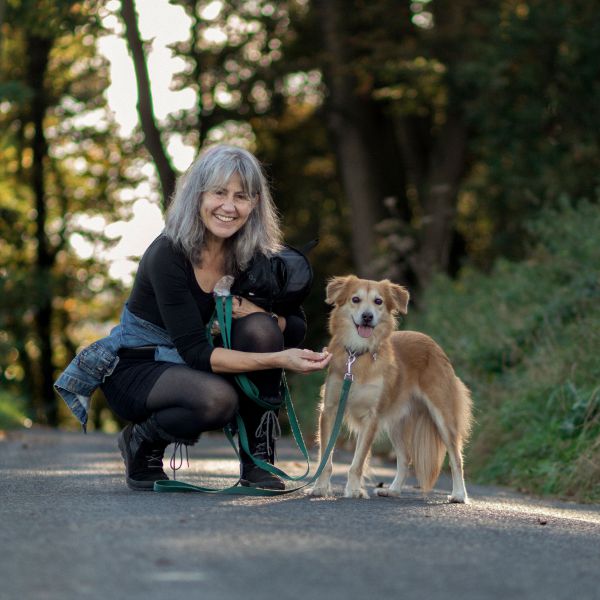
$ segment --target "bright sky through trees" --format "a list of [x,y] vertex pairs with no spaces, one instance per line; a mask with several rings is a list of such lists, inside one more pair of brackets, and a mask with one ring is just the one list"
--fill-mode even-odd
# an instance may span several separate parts
[[[138,13],[140,31],[144,40],[152,40],[152,46],[147,58],[152,87],[155,115],[159,121],[165,118],[169,113],[179,109],[189,109],[195,104],[195,95],[192,90],[172,91],[170,87],[172,74],[182,68],[181,60],[173,57],[168,45],[186,38],[189,34],[190,21],[181,7],[169,5],[168,0],[137,0],[136,5]],[[140,255],[161,230],[164,224],[156,190],[154,169],[150,163],[143,170],[148,180],[133,191],[133,217],[127,221],[120,221],[110,224],[82,217],[82,223],[91,231],[104,231],[111,236],[122,236],[120,241],[114,248],[101,255],[111,263],[110,276],[129,282],[137,264],[135,257]],[[121,136],[129,136],[138,123],[136,82],[133,65],[123,33],[124,26],[118,15],[121,3],[117,0],[107,3],[107,15],[104,19],[104,24],[115,33],[98,40],[99,51],[110,61],[111,84],[106,91],[106,97],[119,125]],[[171,135],[167,147],[174,166],[181,171],[185,170],[193,160],[196,150],[183,144],[179,135]],[[73,236],[71,242],[82,257],[95,255],[98,250],[81,236]],[[221,2],[215,1],[208,5],[203,16],[209,20],[217,16],[221,8]]]

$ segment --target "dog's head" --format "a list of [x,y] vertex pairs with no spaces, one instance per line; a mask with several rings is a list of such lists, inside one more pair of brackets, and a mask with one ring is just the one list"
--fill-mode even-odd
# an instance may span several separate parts
[[390,335],[395,327],[395,315],[406,314],[409,297],[408,291],[403,287],[386,280],[379,281],[365,280],[351,275],[343,277],[334,277],[328,283],[326,290],[326,302],[334,306],[329,323],[330,334],[341,336],[346,347],[357,352],[375,352],[382,339]]

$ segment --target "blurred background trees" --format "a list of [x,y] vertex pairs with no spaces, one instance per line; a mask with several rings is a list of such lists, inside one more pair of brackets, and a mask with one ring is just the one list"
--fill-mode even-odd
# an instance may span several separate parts
[[[180,68],[172,75],[172,89],[193,92],[194,103],[158,119],[153,102],[153,72],[148,59],[155,40],[143,38],[138,21],[153,5],[143,0],[1,0],[0,43],[0,379],[2,398],[21,398],[30,419],[55,425],[60,421],[60,408],[50,383],[80,345],[98,336],[116,319],[130,282],[110,275],[106,249],[118,240],[109,225],[130,217],[135,188],[166,208],[178,171],[171,146],[175,140],[196,152],[207,143],[229,141],[250,147],[266,164],[289,243],[300,245],[318,236],[321,242],[311,254],[316,273],[315,289],[306,307],[311,323],[310,346],[326,340],[323,289],[327,276],[352,271],[367,277],[388,277],[408,285],[421,315],[436,312],[432,290],[440,290],[439,276],[451,277],[443,294],[464,284],[467,272],[493,278],[500,260],[527,261],[539,255],[540,228],[533,225],[560,207],[597,206],[600,166],[600,11],[596,3],[577,0],[552,2],[509,0],[416,0],[412,3],[387,0],[169,0],[186,25],[187,34],[169,47]],[[105,95],[110,71],[100,45],[108,35],[126,39],[135,67],[138,95],[128,100],[138,108],[139,126],[124,138]],[[581,266],[597,274],[597,264]]]
[[99,231],[91,232],[80,227],[80,217],[94,215],[107,223],[118,215],[116,208],[120,189],[134,181],[125,174],[137,152],[116,135],[114,123],[102,93],[107,81],[106,61],[96,53],[95,42],[100,27],[95,4],[84,5],[76,2],[23,2],[5,3],[1,42],[0,127],[2,134],[0,169],[0,250],[2,311],[0,315],[0,334],[4,351],[0,365],[2,388],[26,399],[32,417],[44,423],[58,425],[58,407],[52,387],[57,367],[73,354],[76,347],[72,331],[72,323],[79,323],[97,310],[106,318],[114,314],[111,304],[95,303],[99,296],[110,297],[117,284],[106,279],[106,266],[90,255],[87,260],[73,252],[70,242],[76,236],[88,238],[96,248],[111,242]]

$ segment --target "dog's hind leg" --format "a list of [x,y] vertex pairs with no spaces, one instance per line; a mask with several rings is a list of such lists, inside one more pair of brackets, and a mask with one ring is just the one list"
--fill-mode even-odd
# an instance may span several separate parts
[[451,466],[453,485],[452,493],[448,498],[450,502],[463,503],[469,503],[464,481],[462,452],[463,444],[469,433],[472,419],[472,402],[469,390],[457,377],[456,379],[457,390],[456,403],[461,409],[457,412],[457,417],[455,429],[455,433],[447,446]]
[[462,444],[460,440],[455,438],[451,440],[446,444],[448,452],[452,477],[452,492],[448,499],[450,503],[469,503],[468,497],[464,481],[463,464],[461,448]]
[[402,488],[407,472],[407,456],[404,448],[402,428],[401,424],[397,424],[388,433],[391,443],[396,455],[397,468],[395,478],[389,487],[385,488],[376,488],[376,495],[386,497],[400,497]]
[[363,486],[363,474],[364,466],[372,444],[376,434],[378,425],[377,418],[373,416],[368,416],[364,418],[358,433],[355,452],[350,468],[344,496],[348,498],[369,498],[369,494]]
[[453,487],[452,492],[448,497],[449,502],[454,503],[469,503],[464,480],[462,454],[462,441],[459,434],[456,431],[456,422],[451,425],[447,423],[442,413],[431,401],[425,394],[421,398],[426,406],[436,427],[443,444],[445,446],[448,453],[451,470]]

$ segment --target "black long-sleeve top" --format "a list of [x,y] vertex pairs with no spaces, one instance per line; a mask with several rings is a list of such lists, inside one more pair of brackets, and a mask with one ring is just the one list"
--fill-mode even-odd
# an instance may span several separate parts
[[[177,249],[165,235],[161,234],[151,244],[142,256],[128,303],[129,310],[136,315],[166,330],[180,355],[190,367],[205,371],[212,371],[210,360],[213,348],[209,342],[206,326],[213,313],[215,306],[212,294],[201,289],[196,279],[192,264],[182,251]],[[286,319],[284,342],[286,347],[298,346],[303,340],[306,332],[306,320],[302,308],[298,307],[296,311],[283,315]]]

